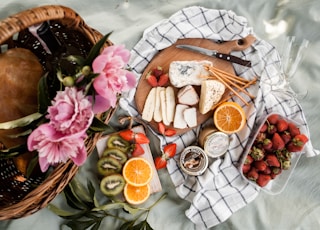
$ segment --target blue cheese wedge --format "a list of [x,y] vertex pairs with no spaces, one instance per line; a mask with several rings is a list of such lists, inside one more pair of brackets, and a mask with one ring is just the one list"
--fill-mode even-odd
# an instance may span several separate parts
[[174,61],[170,63],[169,72],[169,78],[172,85],[178,88],[185,87],[183,86],[190,85],[201,85],[202,81],[206,79],[205,77],[210,75],[210,74],[204,67],[205,65],[212,66],[212,62],[204,60],[202,61]]
[[201,114],[205,114],[211,110],[214,105],[220,101],[225,91],[225,85],[219,81],[217,80],[204,80],[201,85],[201,89],[199,105],[199,111]]

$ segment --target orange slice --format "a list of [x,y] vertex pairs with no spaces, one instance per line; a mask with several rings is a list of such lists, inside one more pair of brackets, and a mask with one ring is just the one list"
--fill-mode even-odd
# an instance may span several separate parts
[[134,205],[138,205],[143,203],[144,202],[149,198],[150,194],[150,188],[149,184],[147,184],[143,186],[138,186],[140,187],[129,185],[131,184],[126,184],[124,190],[124,196],[127,202]]
[[124,164],[123,171],[122,173],[124,178],[128,184],[135,186],[143,186],[149,183],[152,177],[152,172],[153,174],[152,168],[150,164],[146,159],[139,157],[135,157],[130,159]]
[[214,118],[214,123],[217,129],[218,129],[222,132],[229,134],[237,132],[241,130],[244,126],[246,122],[246,116],[244,111],[240,105],[234,102],[224,102],[215,109],[214,115],[213,120]]

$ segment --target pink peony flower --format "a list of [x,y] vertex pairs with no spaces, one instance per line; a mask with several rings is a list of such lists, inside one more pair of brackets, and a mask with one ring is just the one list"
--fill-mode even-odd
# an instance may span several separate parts
[[42,173],[46,171],[50,165],[54,165],[58,163],[65,163],[69,159],[73,160],[74,163],[79,166],[83,164],[87,158],[87,154],[86,149],[84,143],[84,139],[86,138],[86,134],[79,135],[79,133],[72,135],[65,135],[57,131],[53,126],[47,123],[41,125],[36,129],[29,135],[27,143],[29,151],[37,150],[39,155],[39,162]]
[[92,105],[90,101],[86,98],[82,91],[77,91],[77,88],[72,88],[66,87],[64,91],[58,91],[56,96],[53,101],[51,106],[48,107],[48,113],[47,118],[50,119],[50,124],[58,131],[66,135],[78,133],[81,135],[88,129],[91,123],[94,116],[92,109]]
[[132,88],[136,85],[136,79],[133,73],[129,72],[125,68],[130,56],[130,52],[125,49],[123,45],[114,46],[116,45],[105,48],[101,54],[93,61],[92,66],[94,72],[100,75],[94,80],[93,85],[97,93],[102,97],[103,97],[106,105],[106,109],[109,109],[111,107],[115,107],[117,100],[117,95]]

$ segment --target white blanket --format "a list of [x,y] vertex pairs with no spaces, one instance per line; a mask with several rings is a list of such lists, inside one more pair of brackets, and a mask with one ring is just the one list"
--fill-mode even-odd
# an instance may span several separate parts
[[[280,58],[275,48],[264,40],[257,38],[254,44],[249,48],[241,52],[234,52],[233,55],[252,61],[252,68],[234,65],[237,74],[249,80],[256,76],[259,80],[257,84],[249,88],[249,92],[257,97],[253,100],[247,97],[248,107],[238,98],[231,99],[242,105],[246,112],[247,118],[247,123],[244,129],[238,133],[230,135],[231,140],[229,149],[224,157],[212,162],[204,174],[198,177],[188,176],[182,172],[179,166],[179,154],[168,164],[167,168],[179,196],[191,203],[189,208],[186,212],[187,217],[195,223],[198,228],[208,228],[223,222],[235,212],[255,199],[260,190],[246,181],[239,172],[239,162],[248,142],[266,114],[276,112],[297,122],[300,126],[301,131],[309,136],[309,130],[302,109],[297,100],[293,97],[289,88],[284,88],[286,84],[281,84],[283,79],[280,73]],[[254,34],[253,29],[249,27],[246,19],[236,15],[233,11],[209,9],[201,7],[189,7],[177,12],[166,20],[164,20],[149,28],[144,32],[143,37],[133,49],[130,67],[140,76],[150,61],[158,52],[174,43],[180,38],[203,38],[222,41],[228,41],[243,38],[250,34]],[[158,135],[162,145],[172,142],[177,143],[179,152],[196,141],[200,129],[195,129],[177,137],[164,138]],[[122,100],[121,104],[125,109],[129,103],[130,111],[133,115],[139,116],[134,108],[133,96],[135,89],[131,93],[131,101]],[[307,156],[314,156],[320,153],[314,149],[309,141],[305,149]]]

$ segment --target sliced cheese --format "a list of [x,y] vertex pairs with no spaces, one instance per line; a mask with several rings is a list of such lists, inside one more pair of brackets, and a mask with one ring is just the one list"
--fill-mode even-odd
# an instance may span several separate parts
[[166,93],[165,91],[167,90],[164,90],[160,91],[160,102],[162,117],[163,124],[167,126],[171,124],[170,123],[167,118],[167,106],[166,97]]
[[172,85],[178,88],[180,88],[187,85],[201,85],[201,82],[206,78],[204,77],[210,75],[210,74],[206,69],[205,71],[204,65],[207,65],[212,66],[212,62],[204,60],[202,61],[174,61],[170,63],[169,70],[169,78]]
[[201,89],[199,105],[199,111],[201,114],[205,114],[210,111],[213,106],[214,105],[220,101],[225,91],[225,85],[219,81],[217,80],[204,80],[201,85]]
[[192,85],[187,85],[179,90],[177,94],[178,102],[178,103],[192,106],[193,105],[197,104],[199,101],[199,96],[196,91]]
[[162,113],[161,109],[160,92],[166,89],[163,87],[156,87],[156,93],[155,104],[155,108],[153,118],[156,122],[161,122],[162,120]]
[[154,113],[156,97],[156,88],[152,88],[149,93],[146,99],[142,113],[142,119],[147,121],[150,122],[152,120]]
[[167,86],[165,90],[166,94],[166,113],[167,117],[166,117],[168,122],[170,123],[174,121],[174,116],[176,104],[175,101],[175,95],[174,90],[172,86]]
[[181,104],[177,104],[175,110],[175,114],[174,118],[173,127],[179,129],[183,129],[188,127],[187,124],[187,122],[185,121],[183,113],[185,109],[189,108],[189,106]]
[[197,111],[195,107],[189,107],[191,108],[187,108],[183,111],[183,115],[184,119],[186,122],[188,126],[189,127],[191,128],[197,126]]

